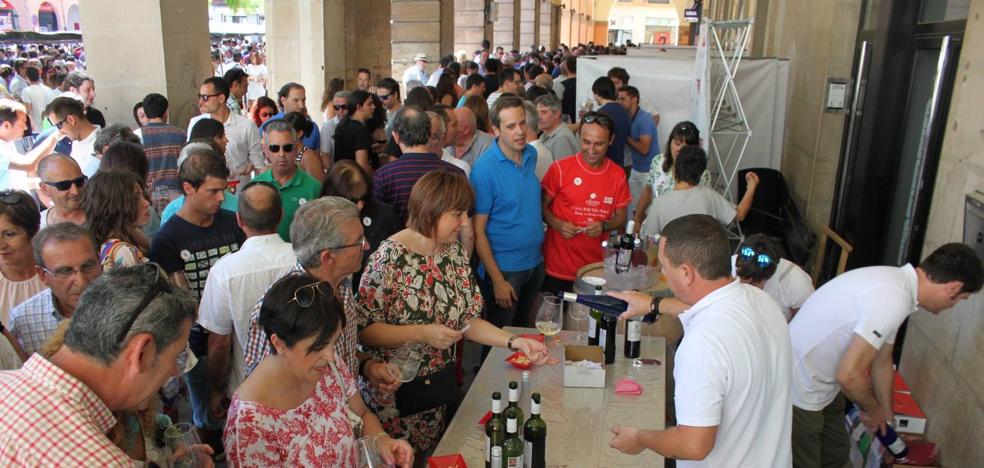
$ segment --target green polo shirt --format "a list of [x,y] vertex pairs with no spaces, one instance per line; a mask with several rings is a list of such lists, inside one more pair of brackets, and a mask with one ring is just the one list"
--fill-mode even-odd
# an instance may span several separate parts
[[257,176],[253,180],[269,182],[278,188],[282,199],[283,211],[283,217],[278,226],[278,232],[285,242],[290,242],[290,227],[295,211],[306,202],[319,198],[321,184],[314,178],[303,171],[297,169],[294,176],[287,184],[282,186],[274,177],[271,168],[265,172]]

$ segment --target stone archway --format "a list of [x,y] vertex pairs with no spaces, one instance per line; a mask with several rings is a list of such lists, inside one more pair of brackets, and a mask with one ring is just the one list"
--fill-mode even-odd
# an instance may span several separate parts
[[66,16],[65,30],[80,31],[81,29],[81,17],[79,7],[80,6],[76,4],[72,4],[68,9]]
[[37,17],[38,19],[37,23],[40,32],[53,32],[59,30],[59,24],[57,12],[52,4],[48,2],[42,2],[38,9]]

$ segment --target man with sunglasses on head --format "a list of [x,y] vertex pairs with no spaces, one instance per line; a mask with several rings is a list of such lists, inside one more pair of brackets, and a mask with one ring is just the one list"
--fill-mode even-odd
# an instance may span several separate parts
[[808,273],[794,263],[780,257],[775,242],[763,234],[754,234],[745,238],[738,249],[738,253],[732,256],[732,274],[743,282],[764,290],[776,301],[788,322],[793,318],[798,310],[814,292],[812,280]]
[[[112,271],[95,280],[82,296],[65,333],[64,344],[48,358],[35,353],[20,370],[0,372],[0,424],[5,430],[0,442],[0,464],[7,466],[79,466],[124,467],[134,466],[135,462],[106,435],[118,423],[127,424],[126,420],[118,421],[113,412],[135,413],[147,409],[164,382],[180,373],[179,361],[187,348],[188,331],[196,316],[195,302],[188,294],[169,286],[153,264]],[[205,467],[213,466],[207,447],[191,447]]]
[[[176,285],[189,290],[196,299],[200,298],[211,267],[224,255],[238,251],[245,240],[245,235],[239,227],[234,213],[220,208],[225,196],[229,171],[224,158],[208,145],[193,143],[186,148],[188,156],[182,161],[179,170],[179,177],[184,197],[183,205],[161,228],[151,243],[149,258],[160,265]],[[194,424],[215,446],[220,434],[221,423],[208,415],[208,401],[210,393],[208,379],[207,348],[208,333],[198,324],[192,327],[189,344],[199,362],[185,378],[189,390]]]
[[198,106],[201,114],[191,119],[187,129],[187,139],[191,139],[191,131],[199,120],[205,118],[211,118],[223,123],[228,142],[224,156],[228,167],[232,174],[239,179],[240,184],[245,185],[253,175],[262,172],[267,166],[261,147],[260,134],[255,124],[250,119],[230,110],[226,103],[230,93],[229,86],[223,78],[217,77],[208,77],[200,87]]
[[85,229],[73,223],[59,223],[40,230],[32,241],[37,271],[42,281],[49,289],[40,292],[11,310],[9,328],[27,355],[40,351],[42,346],[55,330],[62,320],[71,318],[81,296],[91,282],[102,273],[95,241]]
[[93,124],[86,118],[82,102],[71,97],[62,96],[55,99],[50,103],[45,113],[58,131],[72,140],[71,152],[70,156],[77,162],[85,175],[91,177],[98,169],[100,161],[95,155],[94,143],[100,127]]
[[301,143],[291,125],[284,120],[280,119],[266,123],[263,138],[263,150],[267,158],[271,163],[270,169],[254,178],[253,180],[267,182],[273,185],[280,193],[283,210],[283,217],[280,222],[277,230],[284,241],[290,242],[290,228],[295,212],[302,205],[319,197],[320,189],[320,183],[314,178],[305,172],[298,169],[296,162],[296,156],[300,148]]
[[76,161],[69,156],[57,153],[53,153],[43,158],[38,164],[38,175],[40,179],[39,192],[52,201],[53,206],[41,212],[40,223],[41,228],[63,222],[70,222],[81,226],[85,220],[85,215],[81,207],[81,194],[87,178],[83,175],[81,169]]
[[615,135],[615,123],[608,115],[597,112],[587,112],[582,119],[580,137],[581,151],[573,156],[552,163],[541,181],[543,220],[547,225],[543,249],[546,275],[541,289],[556,294],[565,291],[571,291],[577,270],[586,265],[604,260],[600,241],[613,230],[621,230],[627,219],[627,210],[631,197],[624,172],[621,167],[605,156]]
[[21,171],[19,179],[26,180],[27,172],[34,171],[39,160],[45,155],[49,154],[57,142],[65,136],[58,130],[52,132],[25,155],[16,150],[15,142],[23,138],[27,129],[27,110],[21,103],[8,99],[0,99],[0,190],[5,190],[13,188],[28,189],[28,187],[14,187],[14,185],[25,185],[11,180],[10,169]]

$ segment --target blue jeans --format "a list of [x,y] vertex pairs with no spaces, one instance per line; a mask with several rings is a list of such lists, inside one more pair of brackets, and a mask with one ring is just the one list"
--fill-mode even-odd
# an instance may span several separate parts
[[187,386],[194,425],[203,429],[221,429],[222,425],[222,421],[214,421],[209,415],[208,407],[210,390],[209,383],[207,361],[207,355],[200,356],[197,363],[184,377]]

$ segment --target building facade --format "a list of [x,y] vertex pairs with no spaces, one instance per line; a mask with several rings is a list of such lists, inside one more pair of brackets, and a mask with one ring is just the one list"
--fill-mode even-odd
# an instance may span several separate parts
[[46,32],[81,32],[81,18],[79,0],[0,0],[0,32],[15,31]]

